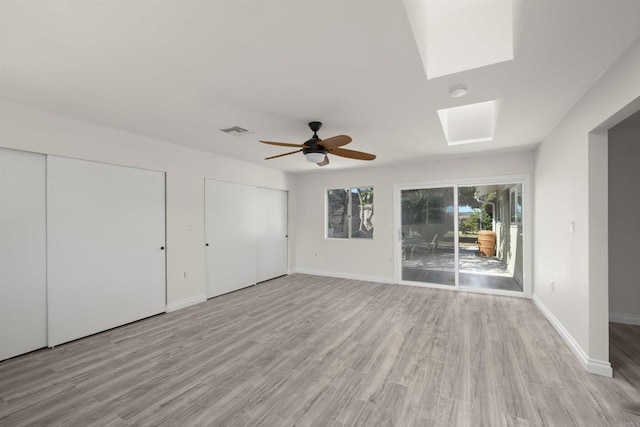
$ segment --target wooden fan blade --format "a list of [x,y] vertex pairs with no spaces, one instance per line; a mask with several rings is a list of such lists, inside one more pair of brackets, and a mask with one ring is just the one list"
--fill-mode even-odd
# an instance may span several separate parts
[[322,140],[319,144],[320,145],[327,149],[340,147],[349,143],[352,141],[351,137],[344,135],[340,135]]
[[329,159],[327,155],[326,154],[323,161],[316,164],[321,167],[325,166],[329,164]]
[[290,152],[277,155],[265,158],[265,160],[267,160],[272,159],[289,155],[301,152],[303,150],[301,149],[299,150],[298,150]]
[[343,157],[356,159],[363,160],[373,160],[377,157],[372,154],[353,150],[338,148],[333,148],[328,150],[330,154],[332,154]]
[[268,141],[259,141],[262,143],[279,146],[292,147],[305,147],[305,145],[301,144],[295,144],[278,142]]

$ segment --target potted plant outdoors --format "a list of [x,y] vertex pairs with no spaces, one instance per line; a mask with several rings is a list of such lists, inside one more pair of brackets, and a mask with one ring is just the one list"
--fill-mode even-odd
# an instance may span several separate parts
[[476,243],[479,247],[478,255],[487,256],[495,256],[496,233],[493,230],[492,218],[488,211],[489,204],[485,201],[479,208],[475,207],[465,220],[461,221],[460,226],[461,231],[466,234],[476,235],[477,237]]
[[[481,256],[491,257],[495,255],[496,241],[496,233],[493,229],[493,223],[492,216],[489,212],[491,206],[489,202],[493,197],[490,197],[482,203],[479,214],[479,221],[480,229],[477,235],[478,236],[479,252]],[[495,193],[492,193],[494,197]]]

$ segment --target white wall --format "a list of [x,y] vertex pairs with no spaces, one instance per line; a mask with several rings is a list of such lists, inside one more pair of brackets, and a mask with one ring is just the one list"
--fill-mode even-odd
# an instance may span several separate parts
[[[397,236],[393,218],[393,193],[395,184],[428,183],[507,175],[527,175],[533,172],[533,156],[531,152],[486,155],[459,159],[437,159],[422,165],[365,168],[346,170],[319,171],[315,173],[296,176],[295,191],[296,198],[293,207],[296,235],[296,267],[297,271],[389,282],[394,282],[394,240]],[[337,240],[324,238],[325,189],[343,187],[374,186],[374,239]]]
[[638,166],[640,158],[640,128],[609,130],[608,139],[609,182],[609,309],[613,321],[620,321],[627,317],[632,320],[640,321],[640,277],[638,273],[637,264],[640,259],[640,199],[638,192],[638,183],[640,183],[640,170]]
[[[626,51],[577,102],[547,138],[539,146],[535,156],[534,203],[534,292],[538,302],[545,306],[558,323],[575,342],[574,353],[582,351],[582,362],[588,370],[608,375],[608,363],[607,230],[607,178],[606,139],[601,128],[622,109],[627,108],[640,94],[640,40],[636,40]],[[570,222],[575,222],[575,235],[570,232]],[[556,281],[554,290],[550,285],[551,280]]]
[[[204,261],[204,179],[208,178],[286,190],[290,189],[288,175],[279,171],[196,150],[154,139],[26,107],[4,100],[0,104],[0,146],[9,148],[155,170],[166,172],[167,246],[167,303],[172,304],[192,298],[203,296],[205,292]],[[182,279],[182,271],[188,271],[188,279]]]

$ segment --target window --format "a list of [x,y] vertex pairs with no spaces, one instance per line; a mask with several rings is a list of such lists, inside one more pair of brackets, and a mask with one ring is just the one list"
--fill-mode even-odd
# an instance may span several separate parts
[[327,238],[337,238],[341,239],[356,238],[373,238],[373,187],[359,187],[351,188],[331,189],[327,190]]

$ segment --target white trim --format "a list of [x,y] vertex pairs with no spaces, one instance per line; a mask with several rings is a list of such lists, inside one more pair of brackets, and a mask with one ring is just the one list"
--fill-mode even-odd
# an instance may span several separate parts
[[533,300],[536,306],[552,325],[556,330],[583,367],[587,372],[612,378],[613,374],[612,368],[609,362],[595,359],[590,359],[587,354],[562,324],[535,294]]
[[395,282],[392,278],[381,276],[372,276],[348,273],[340,272],[336,272],[320,270],[306,269],[297,269],[296,272],[300,274],[304,274],[321,276],[339,278],[363,281],[380,283],[391,284],[395,284]]
[[594,359],[588,358],[587,364],[585,368],[587,372],[598,375],[611,378],[613,377],[613,371],[610,362]]
[[500,175],[455,179],[439,180],[394,184],[395,189],[403,190],[450,187],[454,185],[465,186],[490,185],[495,184],[513,184],[530,178],[530,174],[516,174],[514,175]]
[[628,324],[629,325],[640,325],[640,315],[627,314],[610,312],[609,315],[609,322]]
[[184,308],[201,303],[206,301],[207,299],[205,294],[201,294],[187,298],[174,302],[167,304],[165,312],[169,313]]

